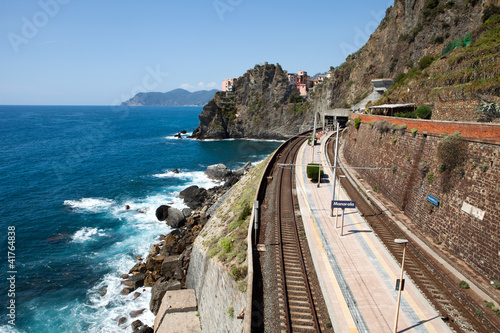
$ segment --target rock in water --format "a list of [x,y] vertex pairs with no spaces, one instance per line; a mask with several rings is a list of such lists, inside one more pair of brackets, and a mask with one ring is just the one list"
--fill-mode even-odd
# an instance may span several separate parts
[[176,174],[179,174],[180,173],[178,169],[174,169],[172,172]]
[[137,330],[132,333],[154,333],[154,330],[150,327],[147,325],[142,326],[139,330]]
[[131,318],[135,318],[141,315],[146,309],[144,308],[142,309],[130,312],[130,314]]
[[161,206],[157,208],[156,212],[156,216],[159,221],[164,221],[167,219],[168,215],[168,209],[171,207],[167,205],[161,205]]
[[209,178],[215,179],[218,180],[225,180],[230,177],[232,173],[230,169],[228,168],[223,164],[215,164],[217,165],[212,165],[208,166],[205,172]]
[[133,331],[134,331],[138,330],[142,325],[143,327],[143,323],[139,320],[134,320],[136,321],[132,322],[131,326]]
[[184,214],[178,209],[171,207],[168,210],[167,224],[171,227],[173,228],[177,228],[182,227],[185,223],[186,220]]
[[184,203],[191,209],[196,209],[200,207],[203,203],[205,200],[207,195],[207,191],[203,188],[199,188],[198,186],[194,185],[193,185],[180,192],[179,197],[179,198],[184,199]]
[[185,130],[183,130],[179,133],[183,134],[187,134],[187,131]]

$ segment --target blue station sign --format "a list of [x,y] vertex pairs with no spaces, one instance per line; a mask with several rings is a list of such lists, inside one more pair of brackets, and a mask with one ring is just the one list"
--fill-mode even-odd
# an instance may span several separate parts
[[427,200],[433,204],[433,205],[438,206],[439,206],[439,203],[438,199],[428,194],[427,195]]
[[354,201],[347,201],[337,200],[333,200],[332,203],[332,208],[356,208],[356,202]]

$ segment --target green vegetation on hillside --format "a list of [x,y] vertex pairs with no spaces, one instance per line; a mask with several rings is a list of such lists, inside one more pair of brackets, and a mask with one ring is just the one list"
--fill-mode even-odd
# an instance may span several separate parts
[[461,94],[465,98],[476,98],[477,94],[496,96],[500,95],[500,16],[493,8],[489,17],[481,26],[469,35],[452,43],[443,50],[445,54],[449,51],[449,54],[438,59],[431,56],[425,56],[418,62],[418,68],[413,67],[406,73],[400,73],[395,76],[394,84],[376,104],[389,103],[396,100],[403,100],[408,93],[408,86],[412,92],[422,90],[431,99],[437,94],[447,91]]
[[211,258],[215,257],[225,265],[242,291],[246,291],[246,282],[247,266],[245,265],[247,253],[247,242],[248,228],[252,211],[253,203],[259,183],[269,157],[254,168],[233,187],[233,191],[230,197],[222,207],[217,210],[215,225],[213,229],[218,231],[210,231],[212,226],[207,225],[204,230],[213,234],[211,236],[203,235],[206,238],[203,244],[208,250],[208,256]]

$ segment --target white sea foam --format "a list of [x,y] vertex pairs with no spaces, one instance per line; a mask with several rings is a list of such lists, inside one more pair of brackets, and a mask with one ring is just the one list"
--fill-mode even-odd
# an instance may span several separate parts
[[221,183],[215,180],[211,179],[202,171],[185,172],[181,171],[179,173],[175,173],[172,171],[167,171],[160,174],[154,174],[153,177],[160,178],[172,178],[186,181],[189,184],[179,185],[179,186],[184,188],[191,185],[196,185],[203,188],[208,189],[221,184]]
[[[178,133],[174,133],[170,135],[164,137],[164,138],[169,140],[172,139],[178,139],[178,138],[174,136],[180,132],[176,132]],[[186,138],[192,135],[192,132],[188,132],[184,134],[181,134],[182,139],[183,138]]]
[[90,212],[91,213],[99,213],[107,210],[110,206],[114,204],[113,200],[105,198],[81,198],[76,200],[65,200],[63,204],[78,212],[86,213]]
[[72,241],[78,243],[83,243],[90,240],[95,240],[97,235],[97,237],[100,237],[105,236],[105,233],[103,229],[91,228],[85,227],[75,232],[75,233],[72,237]]

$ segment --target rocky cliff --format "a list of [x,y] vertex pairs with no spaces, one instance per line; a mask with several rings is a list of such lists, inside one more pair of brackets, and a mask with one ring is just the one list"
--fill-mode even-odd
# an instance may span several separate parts
[[[425,56],[432,57],[432,60],[441,57],[445,48],[451,44],[471,38],[478,38],[479,34],[472,33],[483,23],[484,14],[494,5],[498,6],[500,1],[459,0],[455,1],[437,0],[396,0],[393,6],[388,8],[385,17],[367,42],[360,50],[349,56],[343,64],[332,71],[332,78],[321,87],[317,88],[313,108],[317,111],[335,107],[348,107],[357,104],[373,90],[371,79],[389,78],[402,79],[406,73],[416,73],[423,78],[425,74],[420,62]],[[429,95],[429,91],[420,89],[416,90],[407,81],[399,86],[399,90],[407,93],[403,96],[399,95],[389,99],[385,98],[382,102],[396,103],[401,102],[414,102],[418,104],[433,103],[438,100]],[[463,70],[448,64],[444,61],[437,65],[441,70],[437,75],[441,76],[452,75]],[[452,104],[464,99],[463,94],[448,94],[447,98]],[[439,119],[460,120],[466,120],[460,117],[445,115]],[[472,80],[485,72],[484,67],[477,76],[471,75]],[[492,65],[499,60],[494,52]],[[468,100],[477,99],[472,93]],[[487,36],[491,40],[497,40],[495,36]],[[462,109],[461,113],[466,113],[471,111]],[[436,108],[447,106],[436,104]]]
[[[396,83],[378,103],[404,103],[429,104],[433,110],[432,120],[484,121],[484,117],[477,117],[485,103],[496,103],[496,122],[500,117],[500,111],[498,98],[500,82],[499,26],[500,0],[397,0],[387,9],[385,17],[364,46],[348,57],[342,65],[331,69],[332,77],[315,87],[306,100],[299,97],[295,87],[288,84],[286,73],[279,65],[256,66],[236,81],[233,94],[218,93],[204,109],[200,117],[200,124],[193,136],[200,139],[207,138],[251,137],[256,138],[283,138],[312,125],[313,113],[340,107],[365,107],[365,99],[373,90],[371,79],[392,78]],[[488,16],[490,21],[484,23]]]
[[193,137],[201,139],[250,138],[273,139],[283,139],[295,134],[304,123],[311,123],[313,117],[307,117],[310,112],[310,103],[300,97],[296,87],[289,84],[287,73],[279,65],[267,64],[257,65],[235,81],[232,93],[219,92],[205,107],[199,116],[200,122],[199,126],[193,133]]

